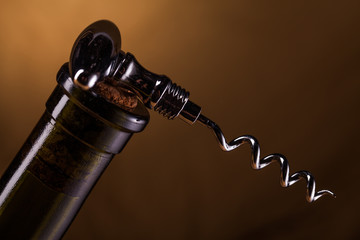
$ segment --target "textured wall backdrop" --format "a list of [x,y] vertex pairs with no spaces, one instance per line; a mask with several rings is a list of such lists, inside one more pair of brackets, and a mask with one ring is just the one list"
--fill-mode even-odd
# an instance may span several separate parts
[[275,164],[259,171],[250,169],[250,151],[248,145],[226,154],[220,150],[211,132],[199,125],[189,126],[180,120],[169,121],[154,113],[147,129],[133,138],[123,152],[115,158],[94,189],[64,239],[316,239],[354,239],[360,237],[359,222],[359,181],[357,175],[360,164],[359,158],[360,56],[360,1],[177,1],[157,0],[109,1],[83,1],[65,0],[60,1],[2,1],[0,5],[0,174],[4,171],[45,109],[44,103],[56,84],[55,77],[60,66],[68,60],[72,44],[80,32],[89,24],[99,19],[108,19],[117,24],[122,34],[123,50],[132,52],[143,65],[154,72],[166,74],[177,83],[190,90],[192,100],[203,107],[203,113],[219,123],[228,137],[233,138],[241,134],[252,134],[259,139],[263,155],[278,152],[288,156],[291,172],[307,169],[315,175],[319,189],[328,188],[337,193],[338,199],[326,197],[312,204],[306,202],[304,180],[285,190],[279,186],[279,167]]

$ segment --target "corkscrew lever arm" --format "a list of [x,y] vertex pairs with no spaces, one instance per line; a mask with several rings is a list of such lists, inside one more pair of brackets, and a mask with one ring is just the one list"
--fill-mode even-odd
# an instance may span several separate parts
[[280,154],[273,154],[260,158],[260,147],[258,142],[256,138],[249,135],[245,135],[238,137],[231,141],[227,142],[223,133],[218,125],[203,115],[201,113],[197,120],[203,125],[212,129],[217,139],[221,149],[224,151],[231,151],[239,147],[245,143],[250,144],[252,151],[252,160],[251,165],[253,169],[261,169],[273,162],[279,162],[281,171],[280,174],[280,183],[282,187],[287,187],[292,185],[301,179],[305,179],[307,183],[307,191],[306,198],[308,202],[312,202],[316,200],[325,195],[330,195],[336,197],[334,193],[328,190],[316,191],[316,185],[315,180],[313,176],[310,172],[306,171],[300,171],[296,172],[290,176],[290,172],[288,160],[287,161],[286,157]]

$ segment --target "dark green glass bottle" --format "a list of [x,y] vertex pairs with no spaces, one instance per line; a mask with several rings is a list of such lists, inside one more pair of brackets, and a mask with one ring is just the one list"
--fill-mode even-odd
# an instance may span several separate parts
[[69,74],[68,66],[66,63],[60,70],[57,77],[58,84],[46,104],[45,112],[25,143],[0,180],[0,236],[1,240],[12,239],[57,239],[61,238],[71,223],[92,188],[114,156],[122,150],[134,132],[142,131],[149,120],[149,115],[143,103],[135,98],[131,99],[137,103],[130,108],[125,105],[115,104],[91,92],[82,90],[75,85]]

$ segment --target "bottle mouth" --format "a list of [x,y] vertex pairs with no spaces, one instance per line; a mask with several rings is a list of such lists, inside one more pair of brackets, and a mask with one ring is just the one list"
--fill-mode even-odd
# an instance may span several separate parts
[[145,128],[149,120],[149,112],[141,100],[134,92],[121,85],[117,85],[113,86],[111,83],[111,79],[97,83],[96,86],[89,91],[86,91],[75,84],[69,72],[69,64],[65,63],[60,69],[57,75],[57,81],[67,96],[71,99],[73,103],[77,105],[82,109],[86,111],[91,115],[96,117],[100,120],[104,121],[116,128],[131,132],[140,132]]

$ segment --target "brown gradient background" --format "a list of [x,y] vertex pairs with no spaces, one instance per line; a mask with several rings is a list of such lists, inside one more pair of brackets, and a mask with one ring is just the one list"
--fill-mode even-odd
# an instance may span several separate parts
[[191,91],[191,99],[203,107],[203,113],[218,122],[230,139],[245,133],[255,135],[261,144],[262,155],[279,152],[287,156],[290,162],[291,173],[305,168],[316,176],[318,189],[329,188],[339,196],[336,200],[326,197],[312,204],[306,202],[304,180],[285,190],[279,186],[279,167],[275,164],[259,171],[250,169],[250,151],[247,145],[233,152],[224,153],[218,147],[211,132],[197,124],[190,126],[179,120],[169,121],[154,113],[147,129],[142,133],[135,135],[123,152],[114,159],[86,202],[64,239],[316,239],[359,239],[359,168],[360,44],[360,1],[216,1],[83,1],[65,0],[60,1],[2,1],[0,5],[0,149],[1,153],[0,170],[1,174],[13,158],[45,109],[44,104],[56,84],[55,77],[59,68],[68,58],[74,40],[86,26],[98,19],[109,19],[117,24],[122,34],[123,50],[132,52],[144,66],[155,72],[166,74],[177,83]]

